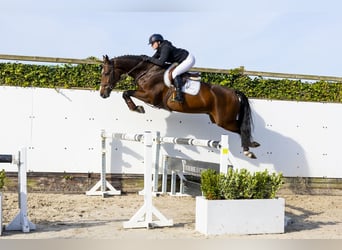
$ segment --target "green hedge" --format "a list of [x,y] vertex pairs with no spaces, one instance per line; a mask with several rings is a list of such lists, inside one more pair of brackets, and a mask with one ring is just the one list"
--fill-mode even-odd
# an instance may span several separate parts
[[205,198],[210,200],[227,199],[273,199],[283,183],[283,177],[282,173],[270,173],[266,170],[253,173],[250,172],[246,169],[235,169],[229,168],[227,174],[218,173],[212,169],[208,169],[202,172],[201,173],[201,189]]
[[0,84],[3,85],[30,87],[38,87],[53,88],[57,87],[68,88],[93,88],[97,86],[100,76],[100,69],[99,65],[92,65],[80,64],[75,66],[67,64],[63,65],[38,65],[15,63],[0,63]]
[[[207,82],[237,89],[245,93],[248,97],[253,98],[281,100],[309,101],[320,102],[342,102],[342,82],[328,82],[324,81],[310,82],[304,82],[300,80],[279,79],[265,79],[258,77],[254,78],[243,75],[239,69],[231,70],[229,74],[215,73],[202,73],[202,79]],[[18,86],[27,87],[60,88],[75,88],[98,89],[101,76],[101,70],[100,65],[94,64],[93,65],[87,64],[72,65],[68,64],[60,65],[46,65],[13,63],[0,63],[0,85]],[[116,88],[122,90],[135,88],[134,84],[131,78],[124,76]]]
[[303,101],[322,102],[335,102],[342,103],[342,82],[328,82],[324,81],[310,82],[298,80],[280,79],[266,79],[259,77],[252,78],[241,74],[238,68],[235,70],[231,70],[229,75],[213,73],[202,74],[206,81],[232,88],[238,89],[243,92],[249,97],[253,98],[281,100]]
[[3,168],[0,172],[0,192],[3,187],[5,183],[6,175],[6,174],[4,169]]

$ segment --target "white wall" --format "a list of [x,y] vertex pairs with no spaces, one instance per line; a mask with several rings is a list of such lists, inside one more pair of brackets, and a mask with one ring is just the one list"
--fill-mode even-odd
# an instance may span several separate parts
[[[135,100],[137,104],[143,104],[147,113],[139,114],[129,111],[121,96],[121,92],[113,92],[110,98],[102,99],[96,91],[81,90],[24,88],[0,86],[0,97],[1,116],[0,121],[0,154],[16,154],[21,147],[28,147],[28,167],[29,171],[56,172],[99,172],[101,167],[101,130],[104,129],[109,132],[142,133],[147,130],[160,131],[161,135],[219,140],[221,135],[227,132],[211,123],[206,115],[171,113],[153,108]],[[283,172],[285,176],[322,177],[342,178],[339,143],[342,139],[340,130],[342,126],[342,104],[272,101],[251,99],[255,127],[254,132],[254,139],[262,146],[253,150],[259,159],[251,160],[242,155],[239,136],[228,132],[231,150],[241,166],[256,170],[266,168]],[[143,173],[143,145],[139,143],[108,140],[108,172],[117,173]],[[219,163],[219,153],[214,149],[210,149],[164,144],[161,152],[174,156]],[[10,164],[1,164],[0,169],[13,170]]]

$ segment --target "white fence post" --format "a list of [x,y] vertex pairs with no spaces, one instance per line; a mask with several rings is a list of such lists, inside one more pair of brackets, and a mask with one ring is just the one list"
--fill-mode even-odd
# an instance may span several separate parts
[[220,153],[220,173],[226,174],[228,170],[228,160],[229,148],[228,139],[228,135],[221,135],[221,139],[220,146],[221,144]]
[[107,168],[106,159],[106,138],[107,138],[106,134],[104,130],[102,130],[101,133],[101,148],[102,162],[102,166],[100,175],[100,179],[90,190],[86,192],[86,195],[94,196],[97,195],[101,195],[104,197],[108,195],[121,195],[121,191],[120,190],[116,190],[106,179],[106,166]]
[[27,208],[27,150],[28,149],[24,148],[18,153],[18,159],[16,163],[18,167],[18,171],[19,193],[19,206],[20,210],[16,217],[5,227],[5,230],[12,231],[17,231],[21,230],[23,232],[30,232],[30,230],[34,230],[36,229],[36,225],[29,221],[28,217]]
[[153,183],[153,192],[156,193],[158,192],[159,173],[160,160],[160,139],[159,141],[160,136],[160,132],[158,131],[159,132],[155,132],[153,147],[154,147],[153,149],[155,153],[154,156],[154,166]]
[[[144,134],[144,165],[145,169],[144,178],[144,203],[142,207],[138,211],[129,221],[123,223],[123,228],[139,228],[143,227],[150,228],[156,226],[160,227],[169,226],[173,226],[173,221],[168,219],[163,215],[153,206],[152,201],[152,156],[153,158],[152,149],[152,145],[153,141],[151,132],[147,131]],[[153,221],[153,213],[158,220]]]

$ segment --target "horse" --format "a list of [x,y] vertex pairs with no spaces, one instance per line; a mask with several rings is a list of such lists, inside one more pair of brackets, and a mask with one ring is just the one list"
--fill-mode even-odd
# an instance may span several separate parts
[[134,80],[137,86],[136,90],[128,90],[124,91],[122,96],[130,110],[140,113],[145,113],[144,107],[136,105],[131,98],[131,96],[155,107],[167,110],[171,112],[194,113],[201,113],[208,114],[211,122],[221,127],[226,130],[239,134],[241,139],[241,144],[245,156],[254,159],[256,158],[255,154],[249,150],[249,147],[257,147],[261,144],[252,140],[252,130],[253,122],[249,100],[243,92],[217,85],[200,81],[200,88],[198,94],[194,95],[183,93],[185,102],[181,103],[174,101],[175,88],[171,85],[170,87],[166,86],[164,79],[165,68],[155,65],[145,60],[145,55],[127,55],[116,57],[109,59],[108,55],[104,55],[103,59],[100,88],[100,96],[103,98],[108,98],[123,74],[131,76]]

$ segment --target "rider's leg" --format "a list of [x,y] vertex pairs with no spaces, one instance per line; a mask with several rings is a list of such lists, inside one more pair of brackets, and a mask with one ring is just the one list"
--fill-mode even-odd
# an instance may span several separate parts
[[183,103],[184,99],[183,98],[183,94],[181,89],[183,84],[182,79],[180,76],[176,76],[176,78],[174,80],[174,84],[176,88],[176,95],[175,100],[181,103]]
[[195,59],[193,55],[189,53],[189,54],[186,59],[177,66],[172,73],[172,78],[175,79],[175,77],[190,70],[194,65],[195,63]]
[[172,77],[174,80],[174,84],[176,88],[176,95],[175,100],[182,103],[184,101],[183,99],[183,95],[181,90],[183,83],[181,78],[180,75],[185,72],[191,69],[192,67],[195,63],[195,59],[193,55],[189,53],[189,54],[186,59],[177,66],[172,73]]

